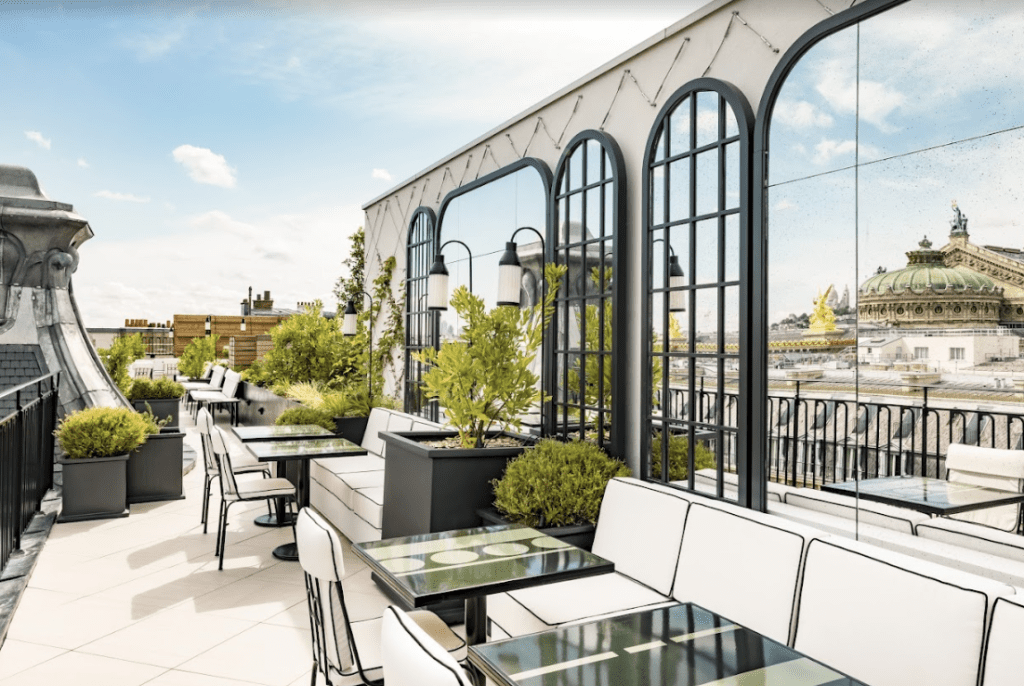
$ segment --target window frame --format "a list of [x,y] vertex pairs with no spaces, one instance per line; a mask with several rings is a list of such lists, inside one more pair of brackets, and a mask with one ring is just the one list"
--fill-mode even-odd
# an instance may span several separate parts
[[[436,346],[439,339],[439,318],[437,313],[420,306],[420,302],[425,300],[430,267],[437,244],[436,217],[432,208],[420,206],[413,213],[407,229],[405,290],[406,294],[403,400],[404,412],[421,416],[432,421],[438,421],[438,403],[431,401],[424,401],[417,410],[411,400],[416,388],[421,387],[422,365],[411,358],[413,352]],[[420,341],[413,343],[413,317],[419,317],[419,331]],[[425,233],[425,237],[413,235],[418,231]],[[415,377],[414,384],[414,372],[420,372]],[[414,254],[418,249],[421,254]],[[424,336],[423,330],[429,332]]]

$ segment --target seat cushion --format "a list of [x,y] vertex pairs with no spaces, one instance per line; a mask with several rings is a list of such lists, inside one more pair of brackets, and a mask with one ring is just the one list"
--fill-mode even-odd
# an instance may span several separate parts
[[[651,487],[639,480],[630,478],[615,478],[608,482],[600,510],[592,549],[594,553],[615,563],[617,572],[628,576],[666,596],[670,594],[678,560],[679,549],[688,506],[687,500],[665,491]],[[639,516],[644,525],[637,526]]]
[[[858,517],[858,500],[851,496],[829,493],[810,488],[790,489],[785,496],[786,504],[812,509],[828,514],[852,519]],[[915,523],[928,520],[928,515],[908,509],[865,500],[861,498],[859,502],[859,520],[864,523],[889,528],[913,535]]]
[[916,532],[919,537],[936,540],[994,555],[1024,562],[1024,536],[1019,535],[980,525],[954,519],[934,518],[916,524]]
[[384,493],[383,487],[376,487],[364,488],[354,491],[353,498],[353,511],[359,516],[372,526],[376,528],[381,528]]
[[337,475],[340,485],[337,494],[340,500],[344,503],[351,509],[354,509],[354,495],[357,490],[366,488],[383,487],[384,483],[384,470],[375,470],[376,471],[342,473]]
[[384,470],[384,459],[376,455],[368,454],[366,455],[358,455],[316,459],[314,462],[322,468],[335,474]]
[[361,445],[371,453],[378,455],[384,455],[384,441],[379,437],[379,433],[383,431],[387,431],[388,424],[391,414],[388,410],[381,408],[373,408],[369,414]]
[[1024,653],[1021,649],[1021,639],[1024,635],[1024,608],[1021,598],[1019,596],[1012,598],[1003,597],[996,600],[994,607],[989,632],[985,663],[984,686],[1016,686],[1021,683],[1024,672]]
[[937,686],[974,686],[978,680],[987,611],[996,596],[1012,594],[1012,588],[980,577],[856,542],[818,539],[808,545],[793,647],[838,670],[874,686],[904,686],[909,683]]
[[252,499],[264,497],[295,496],[295,488],[289,480],[282,478],[269,478],[267,479],[253,479],[237,482],[238,495],[242,499]]
[[507,593],[511,598],[549,627],[561,624],[613,613],[618,613],[666,603],[669,598],[622,574],[612,573],[537,586]]
[[471,682],[444,642],[451,642],[452,632],[441,620],[431,613],[418,612],[406,613],[394,607],[388,607],[384,612],[381,622],[380,640],[385,682],[394,686],[470,686]]

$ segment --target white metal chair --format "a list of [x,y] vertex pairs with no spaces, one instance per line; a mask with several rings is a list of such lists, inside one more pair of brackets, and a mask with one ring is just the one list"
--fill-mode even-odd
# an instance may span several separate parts
[[[1024,489],[1024,451],[1000,449],[958,444],[949,444],[946,460],[947,476],[949,481],[1019,493]],[[1017,505],[1008,505],[952,515],[953,518],[971,522],[1011,532],[1020,531],[1021,521],[1021,507]]]
[[460,665],[434,638],[429,635],[405,612],[393,605],[384,610],[382,621],[381,648],[385,686],[469,686],[473,683]]
[[[358,674],[365,685],[376,686],[381,685],[381,618],[352,622],[345,603],[342,580],[345,575],[342,540],[338,531],[314,509],[301,508],[294,528],[300,563],[304,572],[312,636],[313,658],[312,684],[316,683],[317,672],[323,673],[328,685],[334,684],[333,679]],[[413,611],[408,617],[445,651],[463,656],[466,643],[436,615],[428,611]]]
[[290,513],[296,500],[296,488],[291,482],[283,478],[251,479],[240,483],[236,478],[236,473],[233,469],[230,455],[219,427],[213,427],[211,434],[212,451],[220,473],[221,500],[216,551],[220,555],[219,569],[223,569],[223,564],[226,546],[227,520],[230,506],[236,503],[264,500],[284,499]]
[[[202,515],[203,533],[207,533],[209,503],[213,480],[220,478],[220,470],[212,448],[212,440],[213,422],[212,417],[208,411],[204,409],[198,413],[197,423],[200,433],[204,469],[205,473],[204,490],[202,502]],[[268,479],[271,475],[271,467],[269,463],[263,463],[253,460],[235,459],[232,463],[235,474],[259,474]]]

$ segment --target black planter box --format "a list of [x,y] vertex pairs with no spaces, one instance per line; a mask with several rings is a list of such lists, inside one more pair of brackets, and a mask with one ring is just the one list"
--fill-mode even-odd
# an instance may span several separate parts
[[129,455],[127,470],[127,503],[133,503],[183,499],[182,481],[183,461],[183,441],[185,434],[177,431],[161,431],[161,433],[149,435],[145,443]]
[[[440,439],[459,435],[454,431],[422,431],[418,432],[381,432],[380,436],[386,442],[386,449],[382,538],[389,538],[480,526],[477,510],[490,506],[493,501],[493,490],[490,481],[501,477],[509,460],[521,454],[526,447],[434,448],[424,445],[419,441]],[[528,442],[533,440],[528,437],[514,436]]]
[[160,398],[158,399],[140,399],[131,401],[134,408],[141,413],[145,412],[148,404],[154,417],[158,420],[162,420],[170,415],[171,419],[164,427],[176,430],[179,426],[179,410],[181,398]]
[[[587,523],[585,524],[538,528],[542,533],[570,544],[587,551],[591,551],[596,531],[596,525]],[[495,507],[488,507],[476,511],[483,525],[493,525],[510,523]]]
[[338,436],[359,445],[362,443],[363,438],[369,417],[334,417],[335,427],[334,433]]
[[239,383],[239,388],[236,397],[240,398],[237,408],[237,417],[240,424],[247,426],[267,426],[274,425],[277,417],[283,412],[288,409],[302,406],[297,401],[281,397],[264,388],[243,381]]
[[126,497],[126,466],[129,458],[128,454],[109,457],[80,459],[59,459],[58,463],[62,465],[62,509],[57,521],[64,522],[123,517],[128,516]]

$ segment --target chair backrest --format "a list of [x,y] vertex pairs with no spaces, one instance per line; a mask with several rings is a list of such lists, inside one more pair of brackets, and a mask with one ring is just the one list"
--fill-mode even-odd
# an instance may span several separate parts
[[212,445],[211,438],[213,423],[212,417],[206,408],[201,408],[197,414],[197,426],[199,430],[201,441],[201,445],[203,452],[204,465],[207,475],[215,475],[219,473],[219,468],[214,453]]
[[391,414],[388,410],[381,408],[373,408],[370,412],[368,419],[361,446],[370,452],[379,456],[384,454],[385,447],[384,441],[377,435],[382,431],[387,431],[388,424]]
[[1013,598],[998,598],[994,606],[989,630],[986,653],[984,676],[981,682],[982,686],[1016,686],[1021,683],[1024,672],[1024,653],[1021,649],[1021,639],[1024,635],[1024,607],[1019,595]]
[[821,534],[777,517],[722,503],[691,502],[686,519],[672,597],[682,602],[695,602],[784,644],[788,645],[806,545]]
[[235,398],[241,379],[241,374],[233,370],[228,370],[225,374],[222,392],[227,398]]
[[332,667],[343,674],[351,673],[355,663],[350,638],[350,634],[341,581],[345,573],[342,542],[336,529],[316,511],[309,508],[301,508],[296,520],[295,536],[300,562],[304,572],[311,622],[314,656],[318,663],[325,672]]
[[384,681],[387,686],[470,686],[466,673],[451,655],[404,612],[392,605],[384,610],[381,633],[381,652]]
[[231,458],[223,434],[223,430],[217,426],[213,426],[210,436],[213,456],[221,475],[222,495],[227,498],[237,498],[238,492],[236,478],[232,467]]
[[996,597],[1014,592],[1011,587],[965,572],[854,541],[821,538],[808,544],[793,648],[872,686],[905,686],[908,682],[933,686],[976,686],[979,677],[988,608]]
[[[1024,451],[990,448],[960,444],[949,444],[946,460],[947,477],[950,481],[1014,492],[1020,492],[1024,483]],[[955,515],[957,519],[974,522],[1006,531],[1016,530],[1019,505],[996,507]]]
[[387,431],[392,432],[404,432],[412,430],[414,421],[412,416],[404,413],[393,412],[389,418]]
[[227,369],[220,365],[215,365],[212,370],[209,382],[212,389],[218,389],[222,386]]
[[[634,478],[615,478],[608,482],[601,505],[592,549],[594,553],[614,562],[616,571],[639,581],[665,595],[669,595],[676,569],[683,530],[689,503],[684,499],[660,490]],[[638,517],[642,518],[644,526],[637,526]]]

